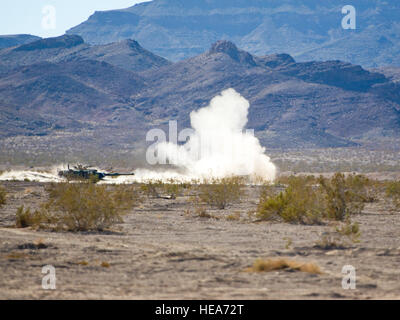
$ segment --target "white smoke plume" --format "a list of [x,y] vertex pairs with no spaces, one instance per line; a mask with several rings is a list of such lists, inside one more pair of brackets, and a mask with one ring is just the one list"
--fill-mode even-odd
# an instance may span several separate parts
[[[164,173],[165,177],[193,179],[220,178],[230,176],[244,176],[271,181],[275,179],[276,168],[253,133],[248,131],[244,132],[248,119],[249,102],[233,89],[229,89],[212,99],[208,106],[197,111],[193,111],[190,116],[193,131],[188,142],[183,145],[178,145],[171,142],[158,143],[157,150],[159,158],[165,158],[178,167],[185,169],[183,174]],[[157,175],[153,172],[145,170],[138,172],[137,178],[153,178]]]

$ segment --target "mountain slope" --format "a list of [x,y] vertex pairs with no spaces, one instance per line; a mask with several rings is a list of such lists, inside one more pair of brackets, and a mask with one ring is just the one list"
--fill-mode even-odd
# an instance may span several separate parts
[[68,56],[72,53],[82,50],[84,48],[89,47],[84,42],[82,38],[78,36],[63,36],[61,37],[40,39],[20,46],[0,50],[0,60],[2,64],[6,66],[9,70],[19,66],[25,66],[42,62],[55,60],[60,56]]
[[79,36],[73,35],[65,35],[59,37],[43,39],[19,46],[0,50],[0,59],[3,69],[11,69],[20,66],[24,66],[34,64],[41,62],[50,62],[54,63],[59,62],[85,60],[92,60],[103,61],[126,70],[140,72],[149,69],[156,69],[171,63],[167,60],[151,53],[140,46],[136,41],[130,40],[124,40],[120,42],[103,45],[94,46],[84,43],[83,39]]
[[17,68],[2,75],[0,79],[0,105],[2,116],[0,120],[0,136],[50,134],[52,129],[61,129],[72,130],[91,127],[95,123],[111,122],[120,109],[129,108],[128,103],[131,96],[141,91],[145,82],[139,77],[132,73],[105,63],[91,60],[56,63],[45,62]]
[[[366,70],[360,67],[339,61],[315,62],[297,62],[287,54],[270,55],[258,57],[237,48],[235,44],[227,41],[218,41],[207,51],[195,57],[172,64],[168,64],[137,73],[122,69],[103,61],[86,59],[81,56],[76,60],[70,53],[65,61],[42,62],[9,70],[0,75],[0,132],[2,136],[52,134],[61,130],[75,130],[77,136],[85,137],[85,130],[95,130],[99,139],[93,143],[101,145],[106,140],[118,145],[127,140],[131,143],[145,144],[147,130],[157,127],[166,129],[170,120],[178,120],[179,128],[189,127],[189,113],[207,105],[212,98],[223,90],[232,87],[250,101],[248,129],[254,129],[264,146],[278,148],[333,147],[351,146],[363,144],[395,143],[400,137],[400,83],[394,79],[396,72],[390,73],[386,67],[385,73],[394,75],[388,79],[381,73]],[[37,57],[41,57],[48,48],[37,51]],[[91,50],[91,46],[85,46],[82,50]]]
[[76,59],[85,58],[99,61],[103,61],[127,70],[136,72],[140,72],[151,69],[155,70],[163,66],[170,65],[169,61],[150,52],[141,47],[138,42],[129,39],[127,40],[123,40],[119,42],[102,45],[90,46],[82,50],[71,55],[68,59]]
[[[399,104],[393,101],[397,97],[387,96],[374,91],[375,86],[390,82],[381,74],[368,72],[359,67],[336,61],[328,62],[301,63],[289,62],[278,56],[259,58],[253,57],[246,61],[236,58],[244,54],[232,44],[221,45],[217,43],[206,53],[147,74],[146,80],[149,86],[158,89],[141,93],[143,107],[137,106],[151,112],[147,119],[167,119],[172,117],[187,125],[190,111],[205,106],[214,95],[227,88],[233,87],[250,101],[249,128],[254,128],[265,145],[276,147],[282,146],[289,147],[318,147],[346,146],[372,138],[378,140],[386,136],[397,136],[400,121]],[[272,62],[275,57],[274,68],[266,67],[265,60]],[[149,109],[146,100],[150,98],[154,106]],[[215,46],[225,49],[216,51]],[[255,60],[258,65],[252,65]]]
[[398,18],[400,14],[400,1],[355,0],[350,3],[356,8],[357,18],[357,30],[343,30],[341,24],[343,16],[341,9],[346,4],[333,0],[309,0],[300,2],[295,0],[234,0],[230,1],[212,0],[154,0],[139,4],[127,9],[96,12],[85,22],[69,30],[68,33],[81,35],[88,43],[103,44],[129,38],[136,39],[145,47],[154,52],[173,61],[180,60],[200,54],[209,48],[211,44],[220,39],[231,40],[250,53],[258,55],[272,54],[286,52],[300,61],[321,60],[340,60],[362,65],[366,68],[392,64],[400,66],[399,56],[400,50],[400,36]]
[[40,39],[41,38],[36,36],[25,34],[20,34],[16,35],[4,35],[0,36],[0,49],[5,48],[12,47],[24,44],[35,41]]

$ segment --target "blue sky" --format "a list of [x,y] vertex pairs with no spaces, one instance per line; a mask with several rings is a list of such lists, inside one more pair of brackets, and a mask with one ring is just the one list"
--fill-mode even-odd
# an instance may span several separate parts
[[144,2],[144,0],[0,0],[0,35],[11,34],[31,34],[45,37],[58,36],[64,34],[66,30],[86,20],[95,11],[117,9],[126,8],[140,2]]

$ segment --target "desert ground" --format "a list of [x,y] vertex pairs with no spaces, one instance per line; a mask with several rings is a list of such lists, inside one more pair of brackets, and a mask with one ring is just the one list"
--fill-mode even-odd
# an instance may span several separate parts
[[[0,299],[232,299],[400,299],[400,213],[391,210],[381,201],[367,205],[362,213],[352,218],[360,224],[361,241],[343,249],[320,249],[315,244],[333,227],[327,224],[312,226],[260,221],[249,218],[258,205],[259,187],[248,186],[243,200],[223,210],[209,209],[206,216],[195,215],[187,194],[176,199],[146,198],[143,203],[124,216],[124,222],[108,232],[81,233],[40,231],[28,228],[15,229],[15,215],[17,208],[23,205],[36,208],[46,196],[45,183],[12,181],[1,183],[9,192],[7,204],[0,211]],[[270,272],[250,272],[246,270],[259,258],[283,258],[305,263],[315,263],[322,271],[322,275],[284,269]],[[56,290],[42,290],[42,268],[47,264],[56,268]],[[342,267],[350,264],[356,269],[356,290],[346,290],[342,288]]]

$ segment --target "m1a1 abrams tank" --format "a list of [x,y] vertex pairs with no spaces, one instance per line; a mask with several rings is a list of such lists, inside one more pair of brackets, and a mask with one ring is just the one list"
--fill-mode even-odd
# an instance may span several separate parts
[[89,180],[94,179],[95,181],[98,180],[102,180],[106,177],[131,176],[135,175],[133,174],[135,173],[111,173],[99,172],[99,171],[95,169],[91,169],[88,167],[81,165],[74,166],[72,170],[68,164],[68,169],[66,170],[59,171],[58,174],[59,176],[67,179],[68,180]]

